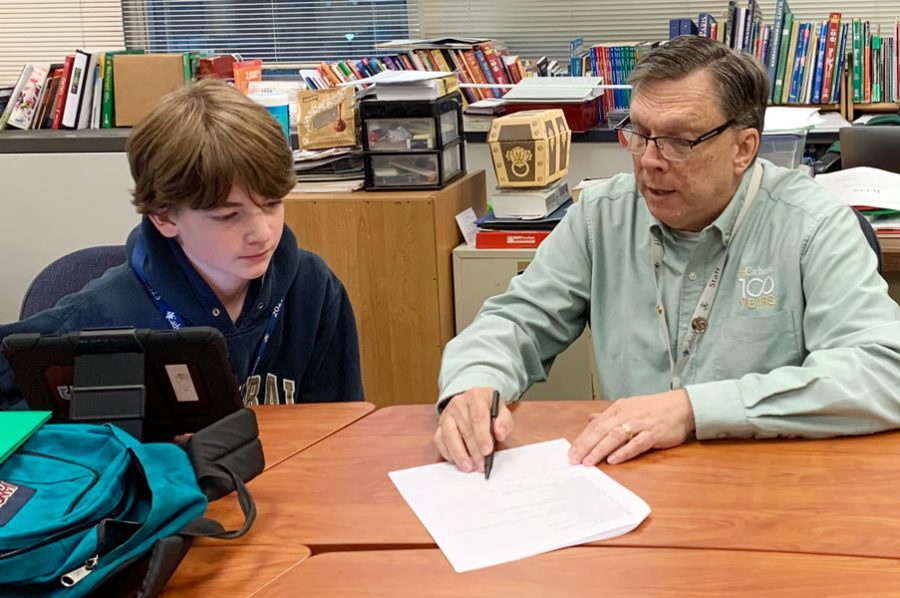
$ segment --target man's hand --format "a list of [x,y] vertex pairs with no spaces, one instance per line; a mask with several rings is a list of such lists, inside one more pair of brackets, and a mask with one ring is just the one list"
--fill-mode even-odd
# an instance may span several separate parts
[[686,389],[680,389],[654,395],[638,396],[616,401],[603,413],[591,414],[589,423],[575,441],[569,451],[569,463],[593,466],[605,459],[612,464],[629,460],[653,448],[661,449],[674,447],[684,442],[695,427],[693,412]]
[[[453,397],[445,407],[440,417],[434,437],[434,442],[443,458],[449,462],[453,463],[463,472],[484,471],[484,457],[494,449],[490,429],[490,407],[492,399],[493,389],[486,387],[476,387]],[[494,435],[498,441],[504,440],[514,428],[512,415],[504,402],[500,401],[499,410],[494,426]]]

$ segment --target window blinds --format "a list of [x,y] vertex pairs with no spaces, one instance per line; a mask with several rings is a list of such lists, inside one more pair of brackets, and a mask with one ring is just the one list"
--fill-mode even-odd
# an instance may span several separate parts
[[[710,12],[722,22],[728,1],[636,0],[627,3],[602,0],[83,0],[0,0],[0,85],[13,85],[24,63],[58,62],[77,48],[142,48],[156,52],[199,50],[242,53],[246,58],[262,58],[267,62],[293,64],[369,55],[375,42],[393,39],[450,35],[490,37],[505,42],[511,53],[527,57],[567,58],[569,40],[582,35],[587,43],[660,39],[668,37],[668,18],[695,18],[699,12]],[[895,17],[900,16],[900,0],[846,0],[827,2],[816,0],[788,0],[794,14],[804,20],[824,20],[832,10],[841,12],[845,18],[857,16],[880,24],[882,34],[892,34]],[[760,0],[766,24],[773,23],[775,0]]]

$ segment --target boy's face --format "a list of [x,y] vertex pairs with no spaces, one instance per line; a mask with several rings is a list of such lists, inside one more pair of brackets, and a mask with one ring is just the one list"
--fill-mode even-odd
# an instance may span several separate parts
[[224,205],[210,210],[199,210],[188,208],[169,209],[149,216],[161,234],[177,241],[194,267],[217,294],[227,294],[240,290],[247,282],[264,275],[282,235],[284,218],[282,199],[267,199],[248,192],[242,185],[234,184]]

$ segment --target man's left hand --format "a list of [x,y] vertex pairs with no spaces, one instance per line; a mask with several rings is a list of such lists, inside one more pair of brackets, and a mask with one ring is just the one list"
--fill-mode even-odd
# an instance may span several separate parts
[[652,449],[670,448],[683,443],[694,430],[695,425],[692,407],[686,390],[680,389],[658,394],[632,397],[616,401],[603,413],[591,414],[589,423],[575,441],[569,451],[569,463],[593,466],[605,459],[612,464],[624,462]]

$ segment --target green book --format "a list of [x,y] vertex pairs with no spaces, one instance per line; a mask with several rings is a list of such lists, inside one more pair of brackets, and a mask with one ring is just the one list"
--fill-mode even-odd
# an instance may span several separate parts
[[852,22],[852,102],[858,103],[863,101],[863,85],[862,81],[863,73],[863,58],[862,53],[863,49],[862,30],[862,25],[859,17],[853,17]]
[[51,411],[33,411],[24,410],[20,411],[0,411],[0,429],[2,433],[0,437],[0,463],[4,462],[11,455],[38,429],[51,417]]
[[783,16],[783,25],[780,35],[781,39],[779,44],[776,71],[776,75],[773,84],[772,102],[776,104],[780,104],[782,99],[786,69],[788,61],[789,49],[794,20],[792,12],[785,12]]

